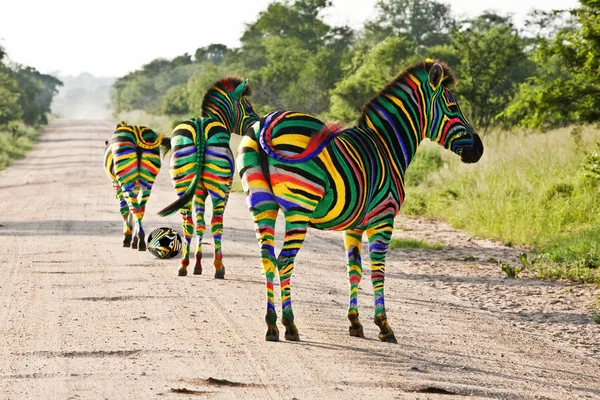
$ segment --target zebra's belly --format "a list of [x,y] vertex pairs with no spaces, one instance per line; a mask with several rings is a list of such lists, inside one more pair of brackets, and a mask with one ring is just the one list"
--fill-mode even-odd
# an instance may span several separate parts
[[356,196],[350,196],[343,199],[337,198],[333,192],[330,192],[324,196],[315,209],[310,220],[310,226],[322,230],[343,230],[358,228],[363,222],[367,211],[363,200]]

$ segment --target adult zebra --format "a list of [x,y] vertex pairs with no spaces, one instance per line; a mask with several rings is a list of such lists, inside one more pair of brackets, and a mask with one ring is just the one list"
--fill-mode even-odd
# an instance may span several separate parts
[[175,127],[171,138],[172,152],[170,163],[170,171],[173,185],[179,198],[158,213],[162,216],[170,215],[180,209],[183,220],[184,242],[181,262],[178,273],[179,276],[186,276],[189,263],[189,250],[194,228],[192,217],[192,198],[196,218],[195,225],[197,237],[197,247],[194,274],[202,274],[202,239],[205,229],[204,214],[207,195],[211,195],[213,215],[211,222],[211,230],[214,242],[214,256],[215,278],[224,278],[225,269],[222,260],[221,242],[223,226],[223,214],[230,191],[234,169],[234,161],[230,146],[230,133],[241,134],[251,125],[259,120],[246,96],[250,96],[252,92],[246,81],[238,77],[227,77],[216,82],[206,92],[201,105],[201,117],[188,120]]
[[[385,259],[392,233],[394,219],[404,199],[404,178],[405,172],[421,141],[427,138],[458,154],[464,163],[476,163],[483,154],[482,142],[463,114],[449,90],[455,80],[448,66],[441,62],[428,59],[409,68],[394,79],[364,106],[357,126],[343,130],[337,125],[326,125],[310,115],[288,112],[275,112],[266,116],[243,137],[238,154],[238,163],[248,205],[255,223],[261,254],[261,262],[266,278],[267,305],[266,310],[267,333],[266,340],[277,341],[279,337],[274,301],[273,284],[276,268],[279,273],[282,307],[282,322],[286,329],[285,340],[299,340],[292,309],[290,282],[295,258],[303,243],[308,226],[320,229],[345,231],[344,241],[348,259],[348,272],[350,289],[348,313],[350,336],[364,337],[357,306],[358,287],[362,276],[361,253],[362,235],[366,232],[369,244],[371,278],[374,291],[375,322],[380,329],[379,340],[396,343],[395,336],[387,320],[384,302],[384,277]],[[276,260],[274,252],[274,228],[279,208],[283,211],[285,222],[284,244]]]
[[[142,221],[145,211],[145,206],[149,198],[152,186],[161,167],[160,146],[167,150],[170,149],[170,141],[148,127],[135,125],[128,125],[124,122],[120,122],[117,126],[110,141],[105,141],[106,146],[104,156],[105,172],[111,180],[120,204],[120,210],[123,220],[123,230],[124,234],[123,247],[131,247],[142,251],[146,251],[145,235],[142,225]],[[132,239],[132,228],[135,221],[135,227]]]

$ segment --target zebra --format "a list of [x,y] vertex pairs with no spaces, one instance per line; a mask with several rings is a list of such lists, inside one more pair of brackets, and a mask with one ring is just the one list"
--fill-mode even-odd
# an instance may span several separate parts
[[[369,246],[371,277],[374,294],[374,322],[380,328],[379,339],[385,342],[397,342],[386,316],[384,300],[384,281],[385,259],[391,238],[394,220],[404,199],[404,178],[406,170],[422,139],[427,138],[454,152],[466,163],[476,163],[483,154],[483,145],[449,90],[456,81],[449,67],[442,61],[427,59],[407,69],[392,80],[375,96],[363,106],[356,126],[344,130],[339,124],[326,124],[311,115],[288,111],[278,111],[268,114],[244,135],[240,144],[237,161],[248,206],[255,224],[262,266],[266,279],[266,341],[278,341],[277,315],[274,304],[274,278],[277,269],[279,277],[282,307],[282,323],[285,328],[285,340],[300,341],[292,309],[290,278],[293,272],[294,260],[303,243],[309,226],[319,229],[343,231],[349,282],[349,335],[364,338],[363,327],[359,320],[357,296],[362,273],[361,248],[363,233],[367,234]],[[284,241],[277,259],[274,250],[275,223],[280,208],[283,212],[285,223]]]
[[250,126],[259,120],[247,97],[253,93],[245,80],[234,76],[220,79],[208,89],[201,104],[201,117],[189,119],[176,126],[171,137],[172,152],[170,162],[170,173],[175,190],[179,198],[158,213],[163,217],[180,210],[183,220],[184,239],[181,263],[178,272],[178,276],[186,276],[189,263],[189,251],[194,228],[192,217],[192,199],[195,215],[195,229],[197,236],[197,244],[195,264],[193,274],[202,274],[202,240],[205,230],[204,214],[206,197],[210,194],[212,202],[212,211],[211,230],[214,242],[214,256],[215,278],[224,279],[225,270],[222,259],[221,243],[223,226],[223,215],[231,187],[234,170],[234,161],[230,146],[230,133],[241,134]]
[[[130,247],[142,251],[146,250],[145,234],[142,225],[142,221],[145,211],[145,206],[150,194],[152,186],[161,167],[160,146],[167,152],[170,148],[170,140],[156,133],[148,127],[135,125],[128,125],[123,121],[117,125],[110,141],[105,141],[104,163],[105,171],[113,184],[123,220],[123,247]],[[132,228],[134,228],[134,232],[132,236]]]

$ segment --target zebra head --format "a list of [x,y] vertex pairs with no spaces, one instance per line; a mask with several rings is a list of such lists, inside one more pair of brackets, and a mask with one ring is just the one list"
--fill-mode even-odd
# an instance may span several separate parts
[[243,80],[238,77],[228,77],[220,80],[210,87],[206,93],[202,102],[201,110],[201,116],[214,118],[225,124],[231,133],[242,134],[259,119],[247,97],[252,94],[252,90],[247,84],[247,80]]
[[428,59],[425,65],[429,66],[428,73],[428,85],[431,90],[431,101],[428,114],[428,126],[426,132],[428,138],[457,154],[464,163],[476,163],[481,157],[484,150],[482,142],[479,136],[474,130],[449,89],[454,84],[454,78],[449,69],[445,64]]

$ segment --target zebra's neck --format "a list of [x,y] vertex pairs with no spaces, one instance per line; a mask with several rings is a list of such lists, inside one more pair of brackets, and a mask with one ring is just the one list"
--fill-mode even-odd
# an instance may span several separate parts
[[364,108],[357,127],[368,132],[382,141],[390,147],[392,161],[397,165],[402,178],[421,141],[425,136],[427,125],[428,96],[430,89],[416,75],[407,74],[388,86],[367,104]]
[[228,132],[231,132],[233,123],[232,120],[232,105],[228,102],[223,99],[223,96],[210,96],[205,99],[201,113],[201,115],[217,121],[221,123],[226,126]]

